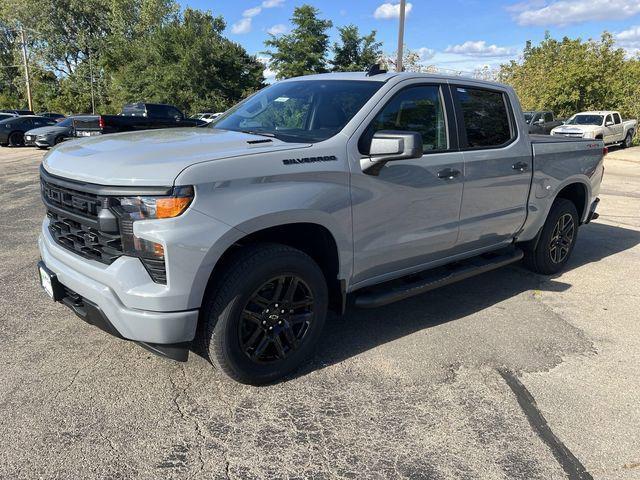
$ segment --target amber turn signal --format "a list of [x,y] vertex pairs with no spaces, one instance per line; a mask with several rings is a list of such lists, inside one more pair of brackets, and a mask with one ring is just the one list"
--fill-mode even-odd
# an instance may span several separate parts
[[167,198],[158,197],[156,200],[156,218],[160,219],[163,218],[172,218],[180,215],[189,205],[191,203],[192,197],[165,197]]

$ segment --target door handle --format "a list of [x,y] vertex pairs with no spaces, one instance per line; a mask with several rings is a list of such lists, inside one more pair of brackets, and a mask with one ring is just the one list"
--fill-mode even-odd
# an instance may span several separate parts
[[528,168],[529,167],[528,163],[524,162],[518,162],[512,165],[512,169],[516,170],[520,172],[525,172]]
[[455,169],[449,168],[445,168],[437,173],[438,178],[442,179],[451,180],[460,175],[461,173],[460,171]]

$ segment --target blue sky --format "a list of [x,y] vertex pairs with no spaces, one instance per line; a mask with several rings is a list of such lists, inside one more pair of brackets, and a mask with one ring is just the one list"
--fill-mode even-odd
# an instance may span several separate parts
[[[640,53],[640,0],[419,0],[409,0],[405,42],[408,47],[421,53],[424,64],[452,70],[471,71],[484,65],[495,66],[518,56],[527,40],[540,41],[547,29],[556,39],[564,36],[588,38],[597,38],[605,30],[613,33],[620,45],[632,54]],[[349,2],[344,0],[237,0],[233,1],[199,0],[180,0],[183,5],[211,11],[224,17],[227,23],[226,36],[241,44],[252,54],[259,54],[264,48],[263,41],[269,36],[267,32],[286,32],[290,27],[290,18],[294,8],[307,2],[320,9],[322,17],[333,21],[334,27],[331,31],[333,39],[338,35],[335,27],[352,23],[358,26],[362,32],[377,31],[385,52],[393,53],[396,49],[398,1],[394,0],[357,0]]]

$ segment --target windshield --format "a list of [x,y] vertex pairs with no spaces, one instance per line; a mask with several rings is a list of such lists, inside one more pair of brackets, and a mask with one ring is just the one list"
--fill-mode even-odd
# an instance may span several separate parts
[[525,121],[528,125],[530,123],[533,117],[533,112],[523,112]]
[[337,134],[382,85],[382,82],[372,81],[330,80],[285,81],[267,87],[233,108],[213,122],[213,128],[247,132],[275,137],[286,142],[317,142],[325,140]]
[[602,125],[603,121],[603,115],[584,115],[576,115],[566,122],[567,125],[594,125],[598,126]]
[[57,123],[55,126],[64,127],[72,126],[73,122],[73,118],[69,117]]

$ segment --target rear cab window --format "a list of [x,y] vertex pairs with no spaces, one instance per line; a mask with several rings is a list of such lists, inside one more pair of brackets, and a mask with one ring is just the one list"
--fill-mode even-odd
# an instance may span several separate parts
[[475,87],[457,86],[453,88],[460,125],[462,148],[475,149],[498,148],[508,145],[518,136],[509,102],[505,92]]

